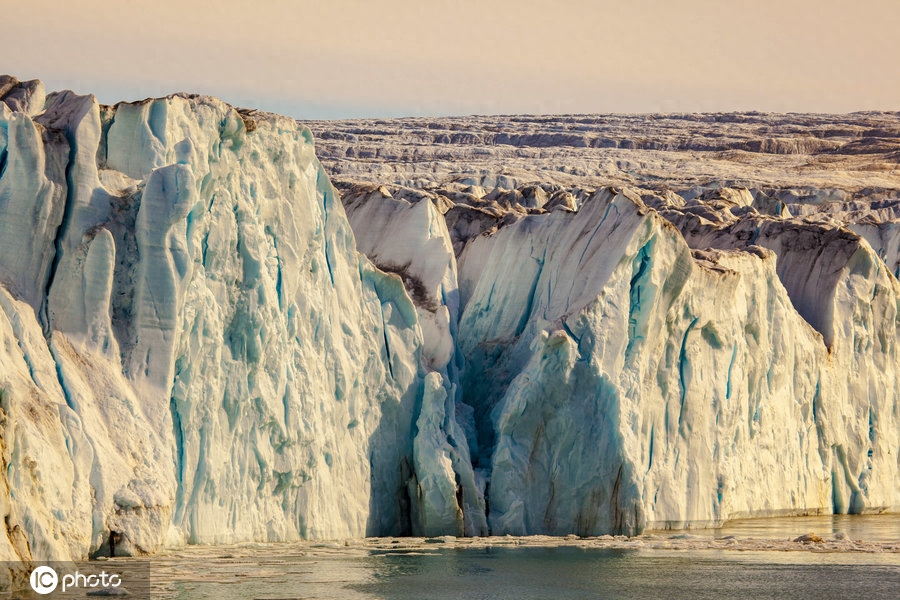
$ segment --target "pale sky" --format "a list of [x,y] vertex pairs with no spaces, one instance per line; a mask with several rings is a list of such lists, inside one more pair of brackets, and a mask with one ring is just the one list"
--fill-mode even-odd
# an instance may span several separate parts
[[216,95],[233,104],[284,113],[297,118],[534,113],[671,112],[754,110],[838,112],[900,109],[900,0],[418,0],[220,0],[212,3],[187,0],[0,0],[3,27],[0,71],[24,79],[41,78],[49,90],[66,89],[95,94],[104,104],[184,91]]

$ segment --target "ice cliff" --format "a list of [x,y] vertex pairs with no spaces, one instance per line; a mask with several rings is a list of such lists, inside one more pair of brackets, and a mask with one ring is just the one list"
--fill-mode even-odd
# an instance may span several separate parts
[[889,202],[875,218],[790,216],[807,210],[743,188],[682,195],[607,188],[588,190],[514,186],[500,176],[438,190],[368,184],[346,188],[341,199],[318,161],[309,129],[286,117],[233,108],[212,97],[184,95],[109,106],[71,92],[46,93],[42,84],[0,77],[0,506],[5,525],[0,554],[4,561],[150,553],[166,545],[378,535],[599,534],[678,524],[712,524],[743,515],[900,510],[900,383],[898,379],[898,236]]
[[[477,474],[485,479],[489,529],[494,534],[598,534],[677,526],[708,526],[744,516],[894,511],[900,508],[900,387],[897,380],[900,286],[883,260],[900,242],[886,227],[865,229],[877,247],[833,219],[792,218],[786,206],[761,193],[725,188],[690,201],[670,192],[661,194],[606,188],[587,194],[575,190],[563,201],[534,204],[534,190],[460,191],[452,185],[427,191],[361,185],[345,191],[352,224],[358,205],[389,212],[398,201],[442,206],[457,253],[461,308],[456,345],[466,360],[460,381],[463,399],[473,407],[476,434],[469,444]],[[868,212],[855,227],[862,227],[873,218]]]
[[[0,426],[3,462],[0,507],[6,523],[0,553],[3,558],[69,559],[98,554],[144,554],[170,544],[407,534],[425,526],[410,516],[427,514],[410,481],[449,477],[455,502],[456,482],[421,435],[414,441],[415,422],[437,418],[420,414],[429,366],[442,361],[445,375],[448,349],[424,345],[420,320],[399,276],[382,272],[360,253],[339,199],[316,158],[309,130],[282,116],[238,111],[213,98],[183,95],[109,107],[70,92],[45,94],[41,83],[0,80],[0,282]],[[420,468],[414,468],[419,445],[429,454]],[[445,389],[441,373],[427,380]]]

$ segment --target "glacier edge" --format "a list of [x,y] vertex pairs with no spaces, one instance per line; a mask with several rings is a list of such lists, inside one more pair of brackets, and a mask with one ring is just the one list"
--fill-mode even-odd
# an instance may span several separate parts
[[900,285],[886,262],[896,241],[888,229],[805,220],[770,198],[730,189],[695,200],[610,188],[553,200],[532,188],[501,208],[432,191],[373,185],[337,192],[318,159],[310,130],[287,117],[236,109],[212,97],[182,94],[107,107],[71,92],[46,93],[40,82],[0,79],[0,453],[0,511],[6,523],[0,554],[8,560],[72,560],[91,556],[148,554],[168,545],[399,535],[578,534],[637,533],[647,528],[716,524],[742,516],[900,511],[900,385],[897,374]]

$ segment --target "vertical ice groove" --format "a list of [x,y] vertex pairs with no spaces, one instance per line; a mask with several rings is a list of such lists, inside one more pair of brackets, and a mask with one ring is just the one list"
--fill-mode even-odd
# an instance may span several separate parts
[[384,317],[384,305],[381,306],[382,322],[382,331],[387,365],[392,378],[394,377],[393,368],[393,361],[388,334],[388,324]]
[[678,422],[679,430],[685,435],[682,429],[685,406],[689,387],[691,379],[691,367],[687,352],[687,346],[689,335],[699,320],[699,317],[694,317],[686,329],[682,339],[679,354],[678,365],[678,369],[680,389],[680,406]]
[[731,359],[729,363],[727,374],[726,385],[726,394],[725,396],[726,400],[731,398],[732,392],[732,371],[734,367],[737,355],[738,349],[737,344],[734,344],[732,352]]
[[515,329],[513,334],[516,338],[523,333],[531,317],[534,310],[535,299],[542,276],[544,267],[546,260],[547,250],[545,247],[542,258],[530,257],[535,261],[538,266],[530,287],[524,306],[520,320]]
[[652,299],[648,289],[649,283],[646,279],[649,273],[654,240],[651,238],[639,251],[633,262],[632,270],[633,274],[629,283],[628,343],[625,352],[626,362],[630,359],[635,345],[644,339],[646,324],[651,308],[649,304]]
[[323,248],[326,265],[332,286],[336,285],[333,267],[333,258],[330,238],[329,221],[330,205],[334,203],[331,198],[332,190],[330,182],[328,182],[324,172],[320,170],[317,176],[317,193],[322,195],[322,207],[323,229],[324,234],[323,241]]
[[562,318],[560,322],[562,326],[565,331],[576,343],[579,347],[581,343],[581,338],[575,335],[575,334],[570,327],[567,322],[565,318]]
[[172,416],[174,441],[176,450],[175,455],[175,460],[177,491],[175,506],[173,517],[175,522],[181,522],[185,508],[184,487],[185,454],[184,441],[184,433],[181,421],[181,416],[177,406],[174,395],[170,400],[170,405],[169,409]]
[[164,101],[154,101],[150,103],[149,115],[147,121],[148,126],[151,133],[162,146],[166,146],[167,113],[168,103]]

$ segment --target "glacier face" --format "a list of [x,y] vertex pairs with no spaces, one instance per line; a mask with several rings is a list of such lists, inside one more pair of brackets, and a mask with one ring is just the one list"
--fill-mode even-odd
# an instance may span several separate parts
[[417,189],[383,185],[376,196],[368,184],[344,184],[347,206],[389,204],[398,198],[430,203],[443,211],[457,257],[461,310],[457,336],[465,364],[461,374],[462,397],[473,409],[476,433],[468,440],[476,474],[485,478],[489,528],[492,534],[636,533],[646,528],[716,525],[733,518],[768,515],[896,511],[900,506],[900,388],[896,375],[900,286],[888,265],[899,240],[891,235],[895,204],[823,206],[820,212],[744,188],[713,188],[696,197],[661,191],[604,188],[593,192],[550,185],[541,203],[531,186],[509,191],[433,181]]
[[897,379],[899,210],[892,201],[826,203],[790,202],[790,194],[717,186],[684,190],[517,185],[516,176],[462,170],[451,184],[424,180],[420,188],[347,183],[340,198],[317,158],[310,129],[284,117],[233,108],[211,97],[183,95],[107,107],[71,92],[46,94],[42,83],[0,77],[0,307],[0,509],[6,525],[0,558],[65,560],[93,555],[150,553],[165,545],[377,535],[598,534],[677,525],[709,525],[742,516],[900,510],[900,384]]
[[3,513],[7,523],[2,555],[8,558],[69,559],[91,555],[147,553],[169,544],[338,537],[411,533],[411,514],[422,514],[407,485],[414,469],[413,433],[425,386],[427,348],[415,308],[398,277],[379,270],[360,254],[339,199],[316,159],[309,130],[286,118],[261,113],[243,114],[213,98],[181,95],[112,107],[99,106],[94,98],[66,92],[44,96],[42,85],[3,80],[0,206],[4,250],[0,254],[2,354]]
[[[548,209],[511,203],[503,209],[487,194],[479,204],[468,197],[445,213],[458,249],[458,277],[462,306],[457,336],[465,364],[460,381],[463,399],[472,406],[478,438],[469,442],[477,472],[487,479],[488,524],[492,534],[598,534],[677,526],[707,526],[746,516],[897,510],[900,503],[898,444],[900,437],[900,389],[896,375],[900,286],[880,257],[887,252],[834,222],[792,218],[786,206],[744,189],[723,189],[688,202],[674,194],[646,194],[605,188],[576,201],[575,209],[562,202]],[[393,202],[384,187],[375,198],[364,185],[348,190],[347,205]],[[454,189],[425,192],[421,201],[443,206]],[[395,189],[397,197],[423,196],[422,190]]]

